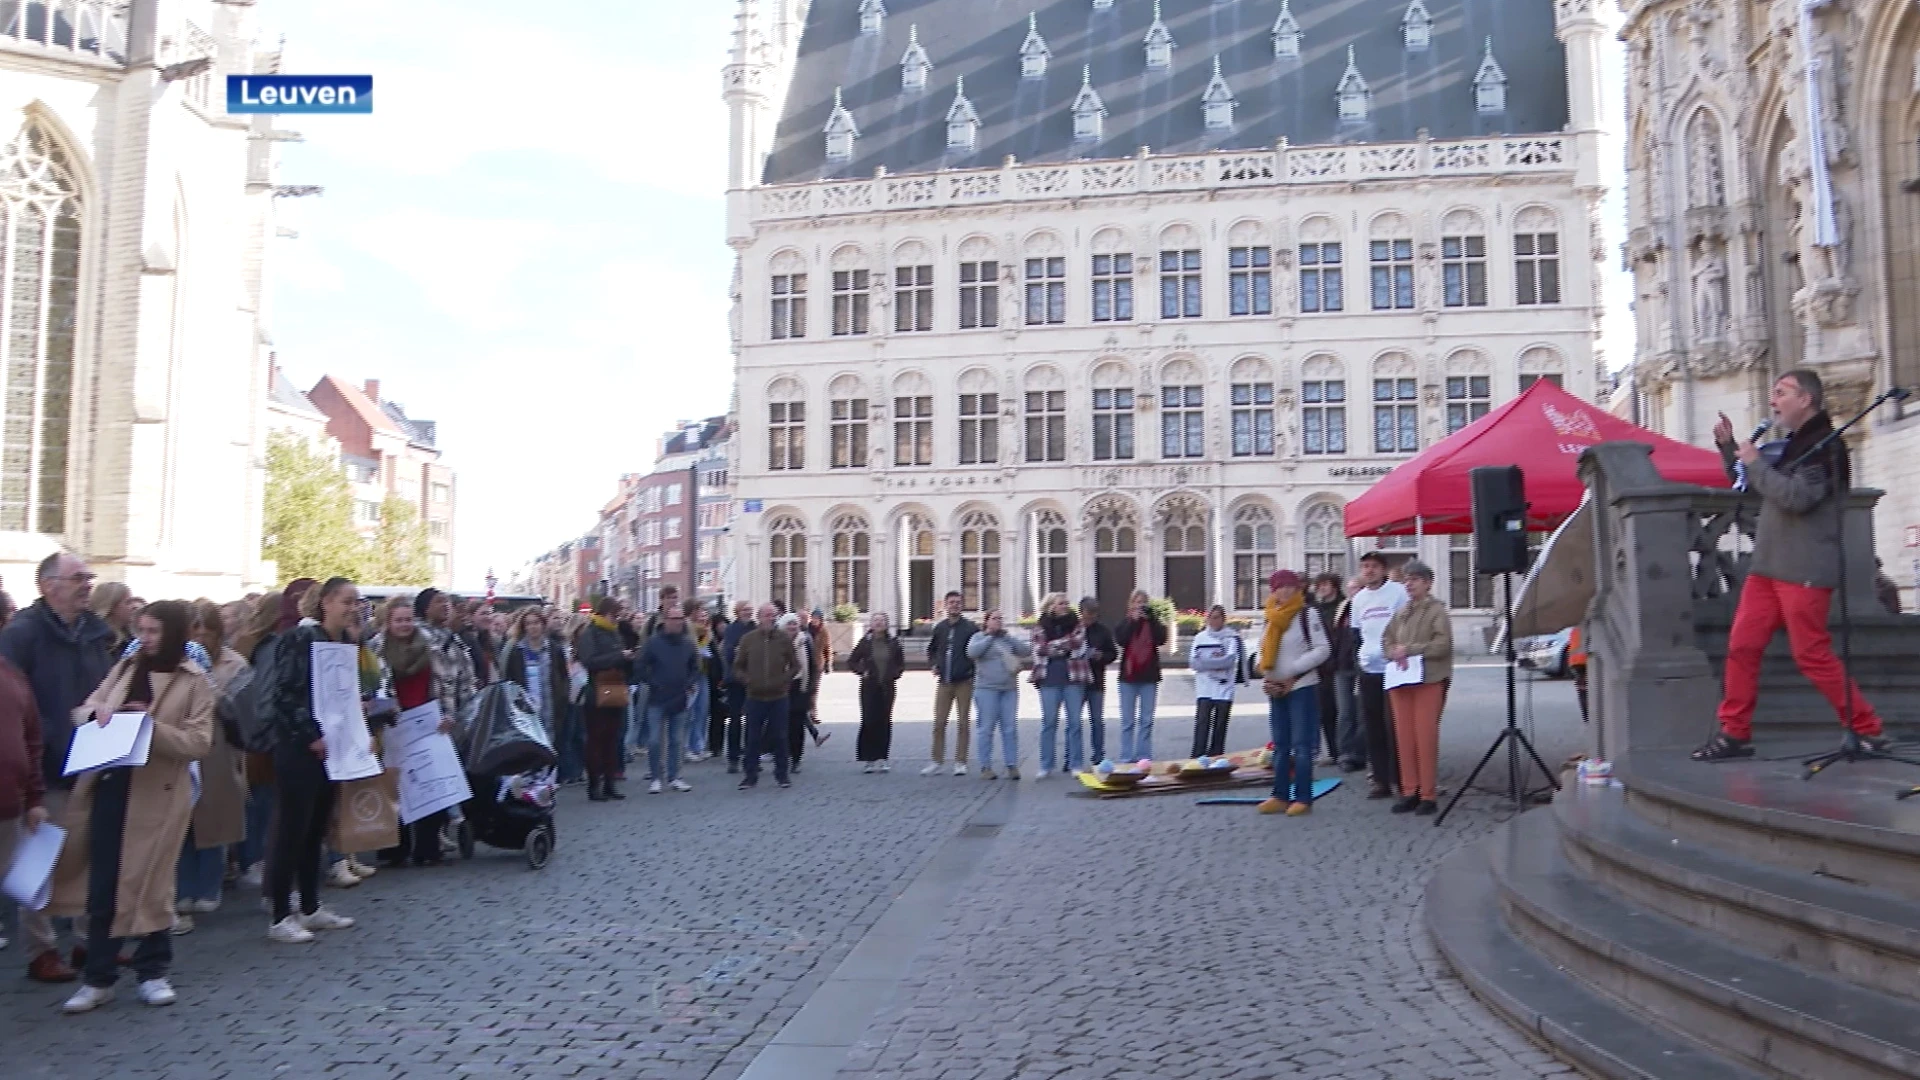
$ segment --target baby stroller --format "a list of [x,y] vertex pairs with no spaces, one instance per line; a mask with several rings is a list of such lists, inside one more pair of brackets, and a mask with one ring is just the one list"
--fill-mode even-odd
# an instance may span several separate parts
[[503,850],[524,850],[529,867],[539,871],[549,862],[557,841],[553,815],[557,757],[551,740],[526,692],[515,683],[501,682],[485,687],[464,713],[457,745],[473,796],[462,805],[463,821],[457,826],[456,841],[462,858],[472,859],[476,841]]

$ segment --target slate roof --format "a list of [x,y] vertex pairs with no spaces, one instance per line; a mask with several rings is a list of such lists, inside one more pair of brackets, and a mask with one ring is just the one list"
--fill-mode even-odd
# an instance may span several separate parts
[[402,407],[396,403],[383,401],[379,404],[383,411],[405,431],[411,444],[427,449],[436,449],[437,422],[412,419],[406,415]]
[[[1146,145],[1157,155],[1271,147],[1282,137],[1294,145],[1410,141],[1424,128],[1436,139],[1557,132],[1569,123],[1564,49],[1554,35],[1553,0],[1427,0],[1433,23],[1430,48],[1408,52],[1401,31],[1409,0],[1290,0],[1303,35],[1299,58],[1275,59],[1271,34],[1282,0],[1160,0],[1161,17],[1176,42],[1170,70],[1148,72],[1144,41],[1154,17],[1152,0],[1115,0],[1103,11],[1090,0],[889,0],[882,33],[861,35],[857,0],[813,0],[783,114],[763,178],[770,184],[869,176],[880,166],[895,174],[997,165],[1008,154],[1024,162],[1129,157]],[[1101,143],[1075,145],[1071,109],[1086,64],[1108,112]],[[1483,115],[1475,109],[1473,83],[1488,37],[1508,80],[1505,112]],[[861,134],[850,162],[827,163],[823,133],[838,86]],[[1335,99],[1350,44],[1373,97],[1364,122],[1340,122]],[[981,123],[973,152],[949,152],[944,120],[960,76]],[[1208,131],[1201,104],[1216,54],[1237,103],[1232,129]],[[900,64],[913,24],[933,66],[925,92],[901,91]],[[1031,12],[1051,55],[1043,78],[1022,79],[1019,62]]]
[[304,414],[324,421],[326,417],[296,385],[291,382],[276,364],[271,371],[269,395],[272,402],[287,411]]

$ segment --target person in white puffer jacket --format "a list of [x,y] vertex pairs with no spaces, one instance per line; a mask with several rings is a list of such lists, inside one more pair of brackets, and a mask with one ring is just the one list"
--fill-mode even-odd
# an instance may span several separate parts
[[1235,689],[1246,680],[1246,649],[1240,634],[1226,627],[1226,611],[1222,605],[1214,605],[1207,614],[1205,627],[1196,634],[1190,646],[1189,665],[1193,673],[1196,702],[1196,717],[1191,757],[1218,756],[1224,753]]

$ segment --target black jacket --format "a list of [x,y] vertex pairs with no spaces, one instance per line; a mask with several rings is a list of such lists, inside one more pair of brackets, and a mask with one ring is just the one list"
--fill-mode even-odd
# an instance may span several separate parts
[[1349,599],[1344,596],[1330,603],[1324,604],[1317,602],[1310,604],[1321,616],[1322,626],[1326,628],[1331,641],[1332,651],[1329,660],[1318,669],[1321,677],[1329,681],[1335,673],[1350,673],[1357,669],[1358,636],[1351,627]]
[[621,673],[621,677],[631,683],[631,663],[625,655],[622,636],[616,631],[607,630],[589,622],[580,632],[576,647],[576,658],[591,675],[598,675],[601,671],[616,670]]
[[[904,651],[898,640],[890,634],[878,639],[869,633],[853,649],[849,659],[849,669],[860,677],[863,683],[882,680],[896,683],[903,673],[905,665]],[[970,669],[965,677],[970,679],[972,674]]]
[[1168,639],[1168,627],[1150,615],[1139,619],[1130,618],[1122,622],[1115,636],[1119,656],[1123,657],[1127,643],[1132,640],[1141,623],[1150,627],[1151,640],[1153,647],[1147,669],[1132,680],[1127,680],[1123,664],[1121,679],[1139,684],[1156,684],[1162,681],[1160,651]]
[[929,663],[940,683],[960,683],[972,680],[975,672],[975,662],[968,656],[967,647],[980,628],[963,616],[953,619],[943,619],[932,631],[927,654]]
[[44,747],[40,765],[47,788],[71,788],[72,780],[62,776],[73,732],[71,713],[98,687],[115,660],[109,649],[115,633],[100,617],[86,610],[70,626],[57,617],[42,599],[18,614],[0,633],[0,654],[22,672],[31,686],[42,724]]
[[268,723],[274,745],[294,745],[303,747],[323,738],[324,734],[312,711],[312,645],[321,642],[352,643],[350,638],[332,639],[319,625],[302,625],[279,636],[274,652],[272,693]]
[[1092,654],[1090,662],[1092,677],[1092,688],[1097,690],[1104,687],[1107,667],[1118,660],[1118,647],[1112,631],[1101,622],[1084,623],[1085,640]]
[[[556,721],[565,716],[570,699],[571,685],[568,663],[559,642],[550,637],[541,652],[551,717]],[[512,682],[530,691],[528,684],[525,650],[522,642],[514,642],[508,649],[502,668],[504,681]]]

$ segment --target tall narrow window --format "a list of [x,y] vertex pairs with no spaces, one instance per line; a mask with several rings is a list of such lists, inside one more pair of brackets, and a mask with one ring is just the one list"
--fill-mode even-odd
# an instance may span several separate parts
[[1410,309],[1414,306],[1414,282],[1411,239],[1377,240],[1370,243],[1371,298],[1373,310],[1387,310]]
[[1271,512],[1262,506],[1250,505],[1235,512],[1233,533],[1233,608],[1240,611],[1260,610],[1267,592],[1267,582],[1278,564],[1277,533]]
[[1161,411],[1163,444],[1162,453],[1163,458],[1198,458],[1205,456],[1205,435],[1203,399],[1203,388],[1199,385],[1162,387]]
[[895,398],[894,421],[895,441],[894,466],[924,466],[933,464],[932,396],[902,396]]
[[1300,305],[1302,313],[1338,312],[1343,309],[1343,279],[1341,246],[1338,242],[1301,243],[1299,258],[1300,290]]
[[1478,307],[1487,305],[1486,245],[1484,236],[1461,236],[1442,238],[1442,262],[1444,305],[1448,307]]
[[1272,291],[1271,248],[1263,246],[1230,248],[1229,260],[1230,313],[1235,316],[1256,315],[1268,315],[1272,313]]
[[1375,452],[1380,453],[1411,453],[1419,450],[1417,380],[1412,378],[1374,379],[1374,420]]
[[1035,522],[1034,537],[1035,561],[1037,572],[1037,592],[1039,596],[1068,592],[1068,532],[1065,521],[1058,513],[1050,510],[1039,514]]
[[1201,252],[1196,249],[1161,251],[1160,261],[1161,319],[1199,318],[1202,314],[1201,272]]
[[971,512],[962,519],[960,536],[961,558],[961,589],[965,610],[981,612],[998,609],[1001,603],[1001,535],[997,522],[984,512]]
[[1557,233],[1524,233],[1515,235],[1516,281],[1516,303],[1522,305],[1547,305],[1560,303],[1560,283]]
[[1065,322],[1065,302],[1066,296],[1065,259],[1061,257],[1027,258],[1025,265],[1025,325],[1057,325]]
[[843,398],[830,401],[830,425],[831,447],[830,467],[835,469],[866,468],[870,459],[868,451],[869,404],[866,398]]
[[894,309],[895,313],[894,328],[896,332],[927,332],[933,329],[933,267],[929,265],[897,267],[895,271]]
[[993,464],[998,462],[998,395],[994,393],[964,393],[959,396],[959,430],[960,438],[959,463],[965,465]]
[[1134,456],[1134,392],[1130,389],[1095,389],[1093,393],[1093,456],[1095,460],[1132,460]]
[[1275,451],[1274,386],[1268,382],[1236,383],[1231,386],[1232,418],[1232,454],[1237,457],[1274,455]]
[[1094,322],[1125,322],[1133,320],[1133,257],[1129,254],[1096,255],[1092,256],[1092,317]]
[[1474,555],[1473,536],[1468,534],[1451,536],[1449,546],[1449,579],[1448,602],[1450,607],[1457,609],[1490,608],[1494,606],[1494,580],[1492,576],[1475,574],[1473,569]]
[[1490,411],[1490,378],[1486,376],[1449,376],[1446,380],[1446,400],[1447,432],[1452,434],[1484,416]]
[[1519,390],[1523,393],[1537,381],[1544,380],[1549,382],[1556,387],[1564,389],[1564,377],[1558,373],[1537,374],[1527,373],[1519,375]]
[[998,326],[998,267],[995,261],[962,262],[959,268],[959,325],[961,329],[993,328]]
[[1302,436],[1304,453],[1311,455],[1340,455],[1347,453],[1346,422],[1346,396],[1343,380],[1310,380],[1302,383]]
[[855,336],[869,334],[869,270],[839,270],[832,273],[832,299],[833,321],[832,332],[834,336]]
[[68,163],[57,145],[38,128],[28,124],[0,155],[0,282],[6,312],[5,333],[0,335],[0,482],[0,530],[57,534],[67,530],[67,484],[77,310],[80,208]]
[[806,275],[802,273],[771,276],[772,307],[771,314],[771,337],[775,340],[799,339],[806,336]]
[[1305,513],[1303,521],[1303,535],[1306,573],[1310,577],[1321,573],[1330,572],[1344,575],[1346,568],[1346,542],[1343,530],[1343,517],[1340,508],[1328,503],[1318,503]]
[[791,471],[804,469],[804,403],[796,401],[776,402],[769,404],[769,471]]
[[806,532],[799,520],[789,515],[782,515],[768,525],[769,557],[769,599],[783,602],[790,611],[805,611],[808,604],[806,585]]
[[832,531],[832,553],[831,568],[834,606],[851,605],[862,612],[871,610],[870,584],[871,534],[864,519],[850,513],[835,520]]
[[1066,392],[1059,390],[1028,391],[1025,396],[1025,460],[1030,463],[1060,462],[1065,460],[1066,426]]

